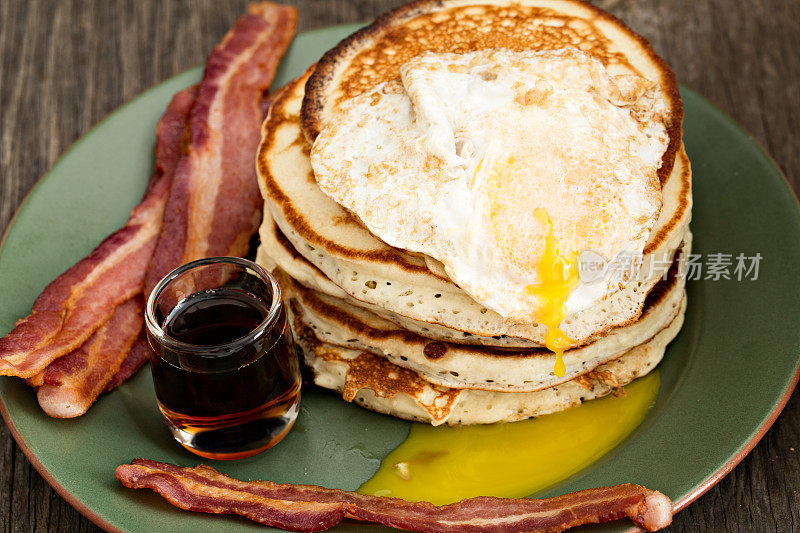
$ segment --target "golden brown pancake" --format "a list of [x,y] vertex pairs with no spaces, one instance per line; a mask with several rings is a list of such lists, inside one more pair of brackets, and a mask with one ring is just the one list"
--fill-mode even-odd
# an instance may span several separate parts
[[593,343],[565,351],[566,374],[558,377],[553,372],[555,355],[546,348],[515,349],[437,341],[407,330],[364,309],[305,287],[279,271],[279,276],[284,292],[292,300],[291,311],[323,342],[345,348],[366,351],[385,358],[397,365],[417,372],[426,380],[439,386],[505,392],[530,392],[553,386],[577,377],[647,341],[672,322],[679,311],[685,293],[683,277],[677,275],[685,263],[692,243],[687,242],[674,262],[666,278],[658,283],[648,296],[642,316],[636,323],[614,329]]
[[592,399],[604,396],[646,374],[656,367],[664,355],[666,347],[678,333],[683,323],[685,304],[684,298],[675,319],[648,341],[629,350],[617,358],[606,363],[567,382],[533,392],[501,392],[445,387],[431,383],[414,371],[395,365],[385,358],[366,351],[346,348],[320,341],[302,321],[296,318],[293,326],[306,363],[311,369],[316,385],[339,392],[344,399],[374,411],[413,421],[453,425],[484,424],[499,422],[511,422],[558,412]]

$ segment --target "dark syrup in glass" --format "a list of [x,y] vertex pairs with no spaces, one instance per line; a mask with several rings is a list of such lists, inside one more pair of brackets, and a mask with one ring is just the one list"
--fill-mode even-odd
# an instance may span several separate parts
[[[207,350],[196,350],[191,353],[168,352],[152,358],[153,379],[160,408],[168,423],[178,430],[178,439],[192,452],[205,457],[219,459],[234,459],[254,455],[274,445],[288,432],[296,417],[300,398],[300,377],[297,359],[283,308],[275,323],[261,339],[251,343],[244,338],[258,327],[267,316],[271,304],[250,293],[237,289],[221,288],[193,294],[178,304],[165,319],[162,328],[169,337]],[[230,348],[223,351],[218,350],[221,344]]]

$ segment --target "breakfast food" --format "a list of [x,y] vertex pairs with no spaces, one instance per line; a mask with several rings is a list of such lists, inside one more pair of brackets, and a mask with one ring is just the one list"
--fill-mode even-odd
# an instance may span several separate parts
[[635,347],[613,361],[599,366],[577,378],[555,386],[531,392],[506,393],[476,389],[464,389],[445,387],[431,383],[417,373],[389,363],[386,359],[366,351],[349,349],[319,341],[312,332],[298,325],[301,345],[318,384],[341,393],[343,398],[374,411],[409,420],[438,425],[444,423],[457,425],[511,422],[546,415],[579,405],[583,402],[604,396],[645,374],[656,366],[664,355],[665,348],[678,332],[683,322],[683,307],[681,313],[665,328],[648,341]]
[[[94,332],[84,344],[68,354],[53,361],[43,371],[27,380],[29,384],[37,388],[37,398],[44,411],[53,417],[72,417],[84,413],[115,377],[129,353],[141,354],[147,348],[143,333],[143,297],[138,294],[117,307],[109,320]],[[195,102],[197,86],[179,92],[174,95],[156,128],[155,164],[156,170],[148,184],[143,203],[135,209],[134,213],[142,209],[141,205],[158,203],[160,211],[152,216],[162,217],[174,170],[181,156],[181,142],[191,110]],[[150,254],[156,241],[148,243]]]
[[[543,325],[508,321],[498,313],[477,302],[448,278],[434,259],[389,246],[371,233],[349,212],[325,195],[317,185],[300,128],[300,108],[307,74],[287,86],[275,99],[270,116],[264,126],[259,165],[259,175],[269,214],[292,245],[332,282],[348,295],[409,329],[426,331],[426,336],[463,343],[521,347],[543,345],[547,329]],[[640,279],[635,279],[600,305],[566,317],[561,327],[576,344],[584,344],[611,327],[629,322],[640,312],[647,293],[663,275],[680,243],[690,218],[691,186],[688,160],[682,150],[662,189],[662,208],[645,247]]]
[[0,374],[27,378],[28,383],[38,389],[37,396],[43,411],[56,418],[81,416],[101,393],[112,389],[133,375],[147,358],[147,342],[142,333],[142,312],[144,299],[161,276],[186,261],[210,255],[245,255],[260,218],[261,204],[252,163],[264,110],[265,95],[280,60],[295,32],[297,14],[294,8],[266,2],[253,5],[210,55],[201,84],[175,94],[157,129],[156,170],[148,185],[143,201],[133,210],[127,225],[104,241],[93,252],[50,284],[35,302],[30,316],[20,321],[12,332],[0,340]]
[[31,385],[38,386],[44,382],[44,370],[51,363],[77,349],[99,328],[114,315],[116,306],[124,303],[140,293],[145,270],[156,244],[173,174],[180,157],[180,143],[195,96],[193,88],[175,94],[156,129],[156,167],[141,203],[133,209],[127,225],[103,241],[91,254],[60,276],[45,289],[34,304],[31,315],[17,323],[15,329],[0,340],[0,373],[28,378]]
[[394,10],[344,40],[275,97],[263,128],[257,168],[265,206],[257,261],[278,273],[290,302],[294,329],[316,382],[369,409],[434,424],[470,424],[517,420],[560,410],[606,393],[653,369],[680,328],[686,304],[682,270],[691,247],[691,169],[681,142],[682,107],[673,73],[644,40],[614,18],[582,2],[476,0],[439,2],[420,0]]
[[[591,370],[549,386],[526,384],[516,388],[497,386],[501,379],[472,379],[460,373],[461,381],[452,382],[450,372],[427,373],[396,364],[387,354],[410,354],[421,351],[441,350],[474,374],[488,376],[483,358],[491,358],[505,375],[536,376],[528,368],[552,364],[548,352],[544,349],[504,354],[498,350],[476,351],[459,351],[458,347],[442,343],[432,346],[416,335],[398,329],[395,325],[353,309],[348,309],[295,284],[291,286],[294,300],[295,332],[318,385],[340,392],[345,399],[376,411],[411,420],[440,424],[464,424],[510,422],[553,413],[605,395],[652,370],[662,358],[666,347],[680,330],[686,305],[682,286],[675,285],[651,292],[653,306],[666,306],[672,310],[666,323],[644,342],[599,365],[587,365]],[[382,337],[389,340],[395,349],[391,353],[370,347],[359,346],[355,338],[372,339]],[[676,293],[681,298],[671,302],[668,297]],[[323,320],[313,320],[322,314]]]
[[[687,235],[678,260],[667,274],[649,293],[641,316],[635,323],[614,329],[593,343],[565,351],[565,357],[570,369],[562,376],[552,375],[552,352],[545,348],[500,348],[483,345],[470,345],[449,341],[430,340],[423,332],[411,331],[345,299],[335,297],[293,281],[287,276],[281,276],[287,293],[293,296],[299,317],[313,329],[321,340],[348,347],[375,351],[397,364],[418,372],[430,381],[440,385],[502,391],[524,392],[563,382],[574,377],[587,365],[603,363],[630,348],[651,338],[670,323],[679,312],[684,295],[684,280],[676,275],[690,249],[690,235]],[[287,265],[285,254],[275,254],[277,265]],[[262,233],[262,245],[268,242]]]
[[[277,275],[291,312],[278,323],[291,324],[315,383],[373,411],[437,426],[511,422],[556,412],[615,391],[653,369],[682,325],[686,302],[682,272],[690,252],[691,174],[680,140],[681,107],[672,73],[638,36],[604,13],[574,1],[419,0],[394,11],[349,38],[273,97],[265,94],[297,25],[295,9],[266,2],[254,5],[211,53],[201,83],[176,94],[157,128],[156,169],[127,225],[45,289],[28,317],[0,342],[0,373],[27,378],[45,412],[54,417],[81,416],[102,392],[114,389],[136,372],[149,353],[141,322],[144,301],[164,275],[182,263],[213,255],[245,255],[263,212],[258,260]],[[207,467],[184,468],[139,458],[115,471],[127,488],[150,488],[178,507],[204,512],[238,514],[267,525],[298,531],[320,531],[350,518],[418,531],[554,531],[627,517],[649,531],[671,522],[672,502],[663,494],[632,484],[586,490],[544,500],[478,497],[443,506],[378,496],[312,486],[237,481]],[[153,376],[168,425],[190,434],[199,419],[231,430],[229,416],[194,417],[195,405],[221,407],[220,376],[153,357]],[[164,339],[186,341],[208,358],[211,351],[194,334],[246,332],[263,323],[266,306],[244,317],[239,295],[210,306],[210,293],[163,321]],[[249,405],[275,384],[270,368],[250,369],[255,385],[235,391]],[[290,411],[296,413],[300,384],[295,360]],[[655,375],[649,390],[636,405],[648,408],[659,384]],[[414,480],[407,460],[394,464],[403,482]],[[600,259],[608,263],[588,278],[583,264]],[[188,404],[178,374],[192,374]],[[612,265],[625,257],[636,261],[619,275]],[[290,343],[279,350],[294,362]],[[490,487],[473,494],[495,494]]]
[[[37,400],[44,411],[54,417],[67,418],[81,414],[86,411],[98,396],[102,393],[141,333],[143,321],[141,311],[143,307],[141,295],[137,296],[118,306],[110,319],[102,326],[78,349],[54,361],[42,372],[41,383],[37,388]],[[29,385],[34,380],[28,380]]]
[[508,532],[512,531],[543,532],[561,531],[586,524],[601,523],[628,517],[637,525],[648,531],[655,531],[670,525],[672,518],[672,502],[663,494],[637,485],[627,484],[585,490],[547,499],[510,499],[479,497],[444,506],[435,506],[426,502],[410,502],[399,499],[372,496],[308,485],[279,484],[266,481],[243,482],[224,475],[205,465],[186,468],[144,459],[134,459],[130,464],[120,465],[116,470],[117,479],[128,488],[146,488],[157,492],[174,505],[183,509],[216,514],[236,514],[262,524],[292,531],[323,531],[348,518],[372,522],[410,531],[431,532]]
[[480,49],[503,48],[514,50],[553,50],[566,47],[580,49],[599,59],[614,74],[634,74],[643,76],[659,85],[669,100],[670,114],[670,145],[664,156],[666,169],[660,172],[665,177],[680,144],[682,107],[674,74],[643,37],[636,34],[620,21],[604,11],[586,2],[577,1],[529,0],[522,2],[503,0],[414,0],[381,16],[374,23],[345,39],[323,56],[308,88],[303,106],[303,128],[310,141],[314,140],[327,120],[338,113],[339,107],[347,99],[388,80],[396,78],[401,64],[424,52],[465,53]]
[[162,277],[180,265],[199,258],[224,255],[243,256],[248,252],[250,239],[260,223],[262,202],[258,193],[252,159],[258,145],[257,134],[264,116],[265,94],[274,77],[279,62],[294,37],[298,15],[293,7],[269,3],[249,5],[248,11],[209,56],[190,121],[190,142],[186,154],[177,167],[164,217],[164,228],[147,270],[144,293],[149,293]]
[[[563,297],[567,316],[597,304],[616,290],[610,272],[588,284],[578,279],[577,252],[590,249],[610,259],[622,254],[641,254],[662,205],[657,171],[667,144],[667,101],[646,78],[630,75],[611,77],[600,61],[580,50],[565,48],[553,51],[514,51],[489,48],[461,54],[426,52],[400,65],[400,79],[384,82],[348,100],[324,124],[311,149],[313,174],[322,192],[354,214],[375,235],[392,247],[425,254],[442,263],[447,276],[473,299],[510,321],[521,323],[542,322],[541,291],[553,291]],[[547,246],[554,259],[567,261],[574,266],[567,281],[548,280]],[[545,324],[549,332],[558,326]]]
[[33,305],[31,315],[19,321],[11,332],[0,340],[0,374],[27,378],[31,378],[42,372],[50,363],[78,348],[100,327],[110,319],[116,307],[140,293],[145,270],[157,240],[168,189],[157,184],[133,211],[127,225],[107,238],[89,255],[48,285]]

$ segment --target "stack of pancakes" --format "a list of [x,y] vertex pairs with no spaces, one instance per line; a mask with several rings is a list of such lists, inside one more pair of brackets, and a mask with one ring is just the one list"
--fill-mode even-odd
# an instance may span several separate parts
[[[295,336],[317,384],[371,410],[434,424],[469,424],[513,421],[555,412],[603,395],[653,370],[682,325],[686,303],[682,265],[690,250],[691,170],[681,142],[682,109],[674,75],[647,42],[608,14],[577,1],[421,0],[392,11],[340,43],[299,78],[287,85],[275,98],[264,126],[257,169],[265,205],[257,262],[277,274],[285,293]],[[400,66],[425,51],[462,53],[489,48],[520,50],[580,49],[598,59],[611,74],[635,74],[659,84],[669,101],[668,144],[658,171],[662,204],[644,247],[641,267],[595,305],[566,316],[560,327],[574,343],[564,354],[565,375],[554,373],[556,355],[544,346],[547,327],[534,321],[510,320],[481,303],[452,281],[444,265],[430,256],[390,246],[368,230],[360,219],[321,190],[311,164],[312,141],[349,99],[399,75]]]

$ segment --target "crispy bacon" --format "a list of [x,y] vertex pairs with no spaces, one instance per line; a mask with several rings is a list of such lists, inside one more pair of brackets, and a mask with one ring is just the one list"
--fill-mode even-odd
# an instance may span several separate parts
[[118,370],[112,377],[106,386],[105,392],[109,392],[117,387],[134,375],[145,362],[149,356],[149,349],[148,342],[143,328],[139,333],[139,335]]
[[117,307],[110,320],[98,329],[87,342],[71,353],[58,359],[49,365],[43,373],[43,384],[37,389],[37,396],[40,406],[51,417],[68,418],[82,415],[106,387],[109,381],[118,370],[126,355],[142,330],[143,320],[141,294]]
[[177,266],[199,258],[217,255],[243,256],[247,253],[250,239],[260,223],[262,199],[258,190],[254,159],[260,137],[260,128],[263,117],[263,101],[280,59],[288,47],[295,32],[297,13],[293,7],[264,2],[249,5],[248,14],[239,18],[235,26],[213,50],[207,62],[197,102],[191,115],[191,138],[187,154],[178,165],[164,219],[164,228],[146,274],[145,293],[149,293],[161,278]]
[[142,202],[133,209],[126,225],[103,241],[93,252],[49,284],[35,302],[30,315],[19,321],[11,332],[0,340],[0,375],[19,376],[41,382],[39,374],[53,361],[79,348],[99,328],[111,318],[117,306],[131,299],[142,291],[144,275],[161,231],[163,214],[169,192],[171,179],[180,156],[180,144],[188,112],[194,99],[195,87],[175,95],[157,129],[156,158],[157,168],[148,186],[148,190]]
[[[109,321],[97,329],[86,343],[68,354],[55,360],[43,371],[27,379],[28,384],[39,388],[37,395],[40,405],[47,414],[56,417],[73,417],[83,414],[116,374],[138,336],[142,334],[142,299],[143,273],[139,272],[139,294],[115,308]],[[197,86],[178,92],[170,102],[156,129],[155,170],[148,183],[143,202],[159,197],[163,208],[173,173],[181,154],[181,146],[190,110],[194,102],[197,90]]]
[[[296,20],[295,9],[270,3],[254,4],[210,56],[202,83],[188,94],[179,94],[170,106],[175,112],[168,111],[158,127],[174,135],[159,135],[157,146],[157,165],[166,162],[167,170],[155,174],[148,185],[146,199],[157,194],[163,200],[159,217],[161,236],[151,243],[147,264],[154,264],[150,271],[157,272],[159,267],[169,270],[179,265],[152,257],[157,245],[168,252],[180,249],[181,243],[194,247],[186,261],[197,257],[220,254],[243,255],[260,216],[260,205],[251,200],[256,198],[260,204],[252,158],[258,143],[263,101],[279,60],[293,37]],[[131,329],[121,333],[117,342],[92,342],[89,352],[82,347],[67,356],[67,362],[55,361],[53,371],[38,374],[28,380],[35,385],[45,384],[38,393],[41,405],[52,416],[77,416],[84,413],[102,390],[111,390],[133,375],[146,359],[148,351],[144,335]],[[175,232],[175,222],[192,223],[198,219],[212,221],[205,234],[193,233],[192,229]],[[132,323],[143,312],[141,305],[126,307],[117,322]],[[211,204],[186,202],[199,193],[197,187],[202,187],[200,197],[207,198],[207,190],[216,190]],[[162,274],[158,272],[144,291],[147,295]],[[139,265],[141,291],[146,266]],[[216,182],[204,182],[204,178],[217,178]],[[249,205],[257,205],[257,212],[253,214]],[[205,241],[205,252],[199,252]],[[105,338],[98,330],[97,336]]]
[[[114,387],[132,375],[142,363],[134,368],[131,363],[123,364],[133,357],[132,361],[143,361],[141,354],[143,331],[143,300],[141,294],[144,276],[140,271],[140,294],[123,304],[117,306],[110,320],[100,327],[85,344],[69,354],[55,360],[44,371],[29,379],[29,383],[39,388],[37,395],[40,405],[47,414],[54,417],[73,417],[82,415],[103,391]],[[194,86],[174,94],[156,128],[155,170],[147,186],[144,199],[158,194],[164,206],[174,171],[180,158],[190,111],[195,101],[198,87]],[[111,382],[116,379],[117,383],[112,386]]]
[[278,484],[266,481],[241,482],[204,465],[188,468],[136,458],[131,464],[118,466],[115,476],[128,488],[148,488],[157,492],[174,505],[182,509],[211,513],[237,514],[262,524],[292,531],[314,532],[328,529],[348,517],[412,531],[429,532],[555,532],[585,524],[606,522],[627,517],[648,531],[658,530],[671,524],[672,502],[664,495],[637,485],[629,484],[585,490],[547,499],[477,497],[441,507],[425,502],[411,502],[307,485]]
[[[121,304],[144,290],[146,295],[165,272],[186,261],[209,255],[244,255],[260,216],[260,202],[252,159],[258,142],[265,95],[279,61],[291,41],[296,24],[296,10],[267,2],[253,5],[210,56],[202,84],[177,94],[159,124],[156,160],[157,170],[148,184],[143,202],[135,208],[126,227],[109,237],[91,255],[50,284],[34,305],[33,312],[0,342],[0,374],[27,377],[30,384],[41,387],[38,394],[43,409],[53,416],[77,416],[83,413],[103,390],[112,390],[138,370],[147,357],[147,342],[141,331],[134,331],[133,324],[141,319],[142,303]],[[130,325],[111,339],[108,333],[112,325]],[[145,287],[145,279],[153,280]]]

